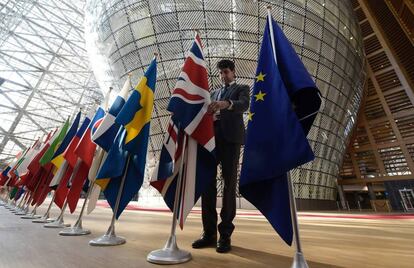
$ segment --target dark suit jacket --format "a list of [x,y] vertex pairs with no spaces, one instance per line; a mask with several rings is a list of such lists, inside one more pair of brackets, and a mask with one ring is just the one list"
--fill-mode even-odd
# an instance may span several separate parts
[[[220,121],[218,124],[222,131],[224,139],[228,142],[243,144],[245,136],[245,129],[243,119],[243,113],[248,110],[250,97],[249,94],[250,91],[249,86],[240,84],[234,83],[225,91],[221,97],[221,100],[231,100],[233,103],[232,109],[226,109],[220,110]],[[212,101],[217,100],[217,96],[220,92],[221,88],[216,90],[211,93],[211,97]]]

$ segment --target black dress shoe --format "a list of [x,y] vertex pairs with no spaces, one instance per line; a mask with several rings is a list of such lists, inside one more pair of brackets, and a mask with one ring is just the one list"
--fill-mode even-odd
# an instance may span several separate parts
[[215,246],[217,242],[217,236],[211,235],[210,236],[205,234],[203,234],[200,238],[192,243],[192,247],[196,249],[202,248]]
[[230,251],[231,249],[231,239],[226,237],[220,237],[219,241],[217,242],[217,246],[216,251],[219,253],[226,253]]

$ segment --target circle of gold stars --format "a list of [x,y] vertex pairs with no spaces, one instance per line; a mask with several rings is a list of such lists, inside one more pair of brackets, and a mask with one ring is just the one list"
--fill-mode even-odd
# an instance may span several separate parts
[[[258,93],[254,95],[256,103],[258,101],[264,101],[264,97],[265,97],[267,93],[263,92],[260,89]],[[264,82],[266,74],[261,73],[263,72],[258,72],[260,73],[255,77],[256,79],[256,83],[260,82]],[[248,121],[252,121],[255,113],[253,113],[249,110],[247,115]]]

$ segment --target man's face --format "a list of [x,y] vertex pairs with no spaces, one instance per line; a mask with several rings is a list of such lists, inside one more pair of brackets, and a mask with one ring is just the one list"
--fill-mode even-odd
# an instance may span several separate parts
[[223,68],[225,69],[219,69],[219,71],[220,77],[223,83],[227,85],[234,81],[235,77],[235,73],[234,69],[233,71],[228,68]]

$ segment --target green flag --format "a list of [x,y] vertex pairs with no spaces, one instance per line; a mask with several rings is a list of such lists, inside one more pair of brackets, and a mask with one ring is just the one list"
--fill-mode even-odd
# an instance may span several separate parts
[[39,161],[39,163],[43,166],[51,161],[55,152],[59,147],[64,138],[69,127],[69,122],[67,119],[64,124],[61,128],[56,138],[52,137],[52,138],[49,142],[50,145],[42,157]]
[[14,187],[10,192],[9,196],[11,200],[12,199],[15,197],[15,196],[19,188],[18,187]]

